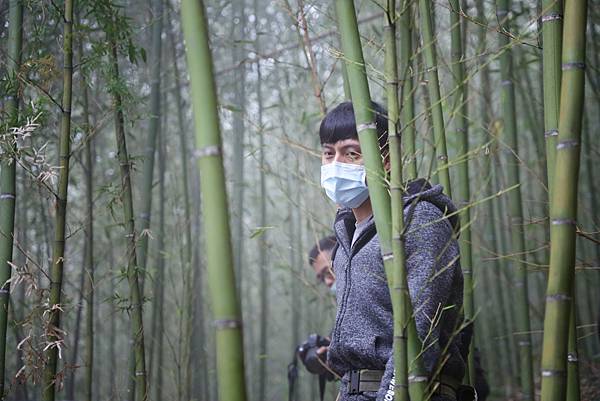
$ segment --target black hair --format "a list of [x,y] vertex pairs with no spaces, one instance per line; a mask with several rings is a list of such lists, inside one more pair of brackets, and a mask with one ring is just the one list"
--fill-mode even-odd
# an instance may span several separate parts
[[318,256],[319,253],[323,251],[330,251],[337,245],[337,241],[336,236],[332,235],[323,238],[316,244],[312,248],[309,253],[309,264],[312,265]]
[[[320,125],[319,133],[321,145],[326,144],[333,144],[341,140],[350,139],[358,139],[358,134],[356,128],[355,117],[352,102],[343,102],[327,113]],[[387,147],[388,137],[388,128],[387,111],[381,105],[376,102],[372,102],[373,110],[375,113],[375,121],[379,145],[382,150]]]

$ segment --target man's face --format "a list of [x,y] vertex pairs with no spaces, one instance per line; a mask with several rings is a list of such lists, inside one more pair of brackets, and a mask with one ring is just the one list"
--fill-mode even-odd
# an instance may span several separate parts
[[331,251],[321,251],[317,256],[312,264],[314,270],[318,281],[324,283],[329,288],[331,288],[335,281],[335,277],[332,270],[331,261]]
[[363,164],[361,149],[359,141],[356,139],[347,139],[338,141],[334,144],[322,144],[322,165],[329,164],[333,162],[337,162],[353,164]]

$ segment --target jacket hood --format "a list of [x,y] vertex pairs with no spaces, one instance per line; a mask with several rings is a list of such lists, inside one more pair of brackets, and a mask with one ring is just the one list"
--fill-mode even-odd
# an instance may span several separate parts
[[[432,204],[442,211],[445,215],[449,215],[448,220],[457,234],[460,230],[459,217],[457,213],[457,209],[452,201],[443,191],[443,186],[438,184],[432,186],[428,181],[423,178],[418,178],[407,183],[407,190],[403,197],[404,207],[415,205],[419,202],[426,201]],[[352,209],[348,208],[340,208],[337,213],[334,226],[337,226],[337,222],[341,220],[354,219]]]
[[443,191],[444,189],[442,185],[437,184],[433,186],[426,180],[422,178],[408,182],[407,187],[407,192],[403,198],[405,206],[422,201],[426,201],[433,204],[444,213],[445,216],[450,215],[448,219],[455,232],[459,232],[460,229],[459,218],[456,207],[452,201]]

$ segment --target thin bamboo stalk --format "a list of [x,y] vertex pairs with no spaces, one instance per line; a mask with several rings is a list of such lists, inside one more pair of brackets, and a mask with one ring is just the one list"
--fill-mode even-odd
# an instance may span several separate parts
[[[525,244],[523,229],[523,215],[521,193],[521,189],[517,188],[507,194],[511,227],[511,252],[515,257],[516,270],[513,278],[516,289],[515,299],[516,309],[516,324],[520,363],[519,368],[522,397],[533,400],[534,394],[530,325],[528,298],[527,271],[524,259]],[[501,97],[503,121],[503,130],[506,158],[507,185],[512,186],[520,183],[515,98],[512,55],[510,39],[507,33],[510,32],[509,14],[511,9],[511,0],[496,0],[496,13],[502,29],[499,35],[499,44],[503,52],[500,56],[501,90]]]
[[[201,274],[193,268],[192,216],[191,218],[190,196],[188,172],[189,165],[188,160],[189,156],[186,124],[184,123],[183,108],[177,50],[171,20],[166,18],[169,25],[168,34],[173,54],[173,72],[175,84],[173,92],[176,106],[182,165],[182,180],[184,201],[185,235],[186,240],[184,253],[186,281],[184,289],[184,297],[186,301],[184,312],[187,316],[185,330],[186,351],[183,364],[186,368],[184,398],[189,400],[192,393],[192,381],[193,371],[196,371],[201,379],[201,391],[206,397],[207,385],[206,353],[202,347],[198,350],[193,349],[193,343],[194,295],[192,289],[194,281],[193,276]],[[199,361],[200,369],[193,369],[192,361]],[[199,333],[202,341],[205,334]],[[196,355],[193,359],[191,355]]]
[[399,61],[400,93],[402,101],[400,113],[401,121],[401,135],[404,139],[403,144],[403,152],[408,161],[406,168],[404,172],[406,180],[411,180],[416,179],[418,174],[417,169],[416,147],[415,140],[416,131],[415,126],[414,81],[414,76],[412,46],[413,37],[412,20],[412,0],[401,0],[401,6],[400,15],[398,19],[398,29],[400,37]]
[[229,225],[228,206],[223,165],[217,105],[217,98],[213,75],[213,69],[211,52],[209,47],[208,30],[203,1],[183,0],[181,7],[181,17],[184,35],[187,45],[187,56],[195,124],[198,166],[202,183],[204,231],[209,284],[215,318],[218,385],[218,398],[223,401],[245,401],[246,391],[244,372],[244,361],[240,306],[236,292]]
[[142,203],[139,217],[141,234],[139,239],[138,250],[139,267],[141,274],[141,290],[143,295],[145,271],[147,264],[147,260],[150,223],[151,223],[153,178],[157,138],[160,125],[161,101],[160,84],[161,62],[161,40],[163,21],[163,0],[153,0],[152,5],[152,16],[153,20],[152,29],[152,47],[150,69],[150,84],[151,88],[150,101],[150,113],[148,134],[144,151],[143,175],[141,188],[142,198]]
[[437,174],[439,178],[439,182],[444,188],[445,193],[450,197],[452,197],[448,164],[448,159],[445,129],[442,108],[442,103],[438,73],[437,55],[436,55],[434,34],[431,8],[433,3],[429,0],[418,0],[421,25],[421,32],[423,40],[423,49],[425,68],[425,74],[427,78],[427,86],[431,103],[431,112],[434,137],[434,145],[437,164]]
[[[135,367],[133,377],[135,385],[130,396],[134,395],[136,401],[147,401],[147,384],[145,360],[144,334],[142,312],[142,298],[138,275],[139,270],[137,259],[136,244],[137,240],[136,236],[131,179],[131,165],[127,149],[122,99],[120,93],[116,91],[112,93],[115,115],[115,132],[117,147],[117,154],[120,166],[121,186],[121,197],[123,206],[125,237],[127,241],[127,276],[130,294],[131,337],[133,352],[132,363]],[[116,81],[120,80],[118,63],[117,40],[111,29],[107,35],[110,48],[111,78]],[[114,25],[114,15],[110,16]]]
[[[457,158],[465,160],[458,165],[457,203],[462,209],[459,214],[460,223],[462,230],[459,238],[460,260],[464,281],[464,293],[463,298],[464,317],[467,322],[473,322],[475,315],[475,307],[473,291],[473,259],[471,243],[471,224],[470,209],[466,207],[470,203],[469,172],[468,156],[469,148],[467,116],[467,102],[464,65],[464,56],[462,44],[460,16],[461,10],[459,0],[449,0],[450,4],[451,44],[452,61],[451,70],[455,88],[453,99],[454,128],[457,142]],[[475,367],[474,354],[475,334],[470,342],[468,360],[468,371],[467,380],[469,384],[475,383]]]
[[[2,143],[4,156],[0,168],[0,398],[4,398],[5,388],[6,338],[10,292],[11,265],[13,258],[13,246],[16,194],[16,162],[12,156],[8,156],[14,151],[14,145]],[[23,2],[19,0],[10,0],[9,8],[8,56],[6,60],[6,68],[11,83],[5,107],[7,115],[7,124],[2,124],[4,130],[8,131],[8,128],[18,124],[19,104],[19,86],[17,76],[21,64],[22,48]]]
[[[260,279],[259,283],[260,289],[260,320],[259,343],[258,396],[261,401],[267,399],[267,357],[268,324],[269,304],[268,300],[269,282],[269,270],[267,256],[267,233],[263,232],[259,237],[257,242],[259,258]],[[258,107],[257,119],[257,133],[259,138],[258,159],[260,206],[259,216],[260,222],[260,227],[267,227],[267,212],[266,205],[267,199],[265,165],[265,148],[263,118],[263,109],[262,72],[260,60],[256,66],[257,74],[256,87],[257,109]],[[256,36],[254,43],[254,47],[256,54],[261,54],[261,47],[259,29],[259,19],[261,14],[258,1],[254,0],[254,14],[256,17],[254,21],[254,29]]]
[[[166,130],[162,131],[159,125],[158,148],[159,196],[159,221],[158,244],[158,256],[157,269],[155,281],[155,300],[156,309],[155,322],[156,320],[155,344],[157,356],[156,361],[156,372],[155,391],[154,400],[163,400],[163,381],[164,361],[163,342],[165,326],[164,317],[164,296],[166,259],[165,238],[165,197],[166,143]],[[182,400],[182,387],[181,372],[177,377],[178,381],[178,399]],[[180,357],[183,361],[184,355],[180,353]],[[180,364],[177,369],[180,370],[183,364]]]
[[565,20],[563,29],[562,70],[559,126],[554,175],[554,187],[560,186],[561,191],[551,191],[551,239],[550,262],[544,326],[542,361],[542,401],[565,400],[567,388],[567,354],[569,330],[568,323],[571,309],[575,258],[578,177],[585,76],[585,35],[587,15],[587,0],[565,0]]
[[400,401],[409,401],[408,384],[408,359],[407,328],[409,320],[407,302],[410,302],[405,261],[406,261],[403,235],[404,223],[403,209],[402,158],[401,139],[399,133],[398,70],[396,44],[396,0],[387,0],[384,16],[385,70],[385,80],[388,114],[388,127],[390,170],[390,192],[392,228],[392,250],[394,255],[393,272],[393,287],[394,335],[393,348],[395,376],[394,399]]
[[[84,263],[86,275],[85,288],[84,290],[86,301],[85,342],[85,349],[84,362],[85,366],[84,377],[84,401],[92,401],[94,361],[94,271],[94,234],[93,225],[94,221],[93,182],[93,168],[94,166],[92,144],[93,139],[90,121],[88,90],[86,79],[82,75],[81,79],[81,86],[83,107],[84,129],[86,133],[85,152],[86,207],[87,218],[85,231],[86,237],[86,250]],[[78,51],[80,60],[83,59],[83,51],[82,40],[78,40]]]
[[55,401],[55,387],[57,383],[56,373],[58,360],[58,351],[62,341],[62,336],[60,332],[60,318],[65,242],[65,235],[70,153],[70,134],[71,118],[73,59],[73,0],[66,0],[64,4],[64,34],[63,51],[64,55],[63,68],[63,96],[61,104],[61,127],[59,139],[59,179],[55,202],[56,206],[56,216],[52,264],[50,270],[49,316],[46,328],[47,341],[49,345],[45,353],[45,365],[43,379],[42,400],[47,401]]

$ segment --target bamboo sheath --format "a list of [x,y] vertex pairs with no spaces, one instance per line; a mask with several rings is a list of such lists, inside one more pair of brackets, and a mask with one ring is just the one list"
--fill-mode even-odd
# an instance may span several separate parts
[[[523,229],[523,216],[521,194],[521,190],[518,188],[507,193],[508,207],[511,225],[511,246],[510,253],[514,255],[516,268],[513,282],[516,289],[515,300],[516,329],[518,333],[515,336],[518,344],[520,384],[523,399],[533,400],[534,395],[533,374],[527,279],[527,272],[524,260],[525,245]],[[510,15],[511,5],[510,0],[497,0],[496,15],[503,31],[499,35],[499,44],[501,48],[500,63],[501,85],[501,98],[503,122],[503,140],[506,145],[504,162],[507,175],[507,186],[520,184],[515,102],[515,95],[513,81],[513,67],[510,37],[504,32],[510,32]]]
[[[336,9],[343,53],[355,116],[357,129],[369,185],[369,196],[372,204],[374,217],[393,305],[400,305],[397,296],[402,293],[402,282],[395,290],[394,277],[399,265],[401,256],[394,253],[392,247],[392,217],[390,197],[385,179],[385,174],[375,126],[375,116],[371,101],[353,1],[343,0],[336,0]],[[405,313],[410,319],[407,326],[409,376],[408,381],[411,400],[416,401],[424,399],[427,383],[422,362],[419,356],[422,348],[417,332],[411,308],[408,303]],[[394,317],[395,328],[399,328],[398,316]],[[394,313],[401,312],[403,308],[397,306]],[[393,117],[398,121],[397,111]],[[396,332],[395,337],[403,335]],[[400,337],[394,341],[403,341]],[[395,243],[400,246],[400,241]]]
[[213,78],[212,58],[209,46],[208,30],[203,1],[183,0],[181,6],[181,17],[184,35],[187,46],[187,58],[190,81],[196,137],[196,153],[202,188],[202,210],[206,249],[208,279],[215,319],[218,387],[218,398],[222,401],[244,401],[246,397],[243,344],[240,307],[236,291],[230,234],[224,171],[222,157],[216,91]]
[[556,401],[565,399],[567,390],[567,355],[569,332],[569,321],[571,313],[572,293],[574,277],[578,177],[579,171],[582,112],[583,108],[585,73],[585,34],[587,15],[587,2],[583,0],[566,0],[564,6],[565,17],[563,31],[561,94],[560,104],[559,133],[557,140],[554,179],[555,188],[561,188],[551,192],[552,197],[550,214],[551,224],[551,232],[550,266],[547,289],[542,358],[542,401]]
[[[0,399],[4,399],[5,385],[6,343],[10,291],[11,265],[13,257],[13,246],[16,194],[16,162],[11,154],[16,150],[11,143],[3,143],[3,156],[0,168]],[[5,104],[5,109],[8,117],[7,122],[3,127],[7,132],[10,127],[18,126],[19,121],[18,117],[19,111],[19,83],[17,79],[17,74],[21,65],[22,45],[23,3],[19,0],[10,0],[9,8],[8,56],[6,60],[7,72],[11,82],[7,100]]]
[[73,59],[73,0],[66,0],[64,4],[64,35],[63,52],[64,56],[63,67],[63,95],[61,105],[61,127],[59,139],[59,173],[58,188],[56,196],[56,217],[52,263],[50,270],[49,318],[47,323],[46,332],[47,340],[50,345],[45,352],[45,358],[46,364],[44,368],[42,395],[43,401],[55,401],[55,387],[57,383],[56,373],[58,358],[58,350],[62,345],[62,338],[60,331],[61,294],[64,260],[66,216],[68,187],[70,150],[70,132],[71,118]]

